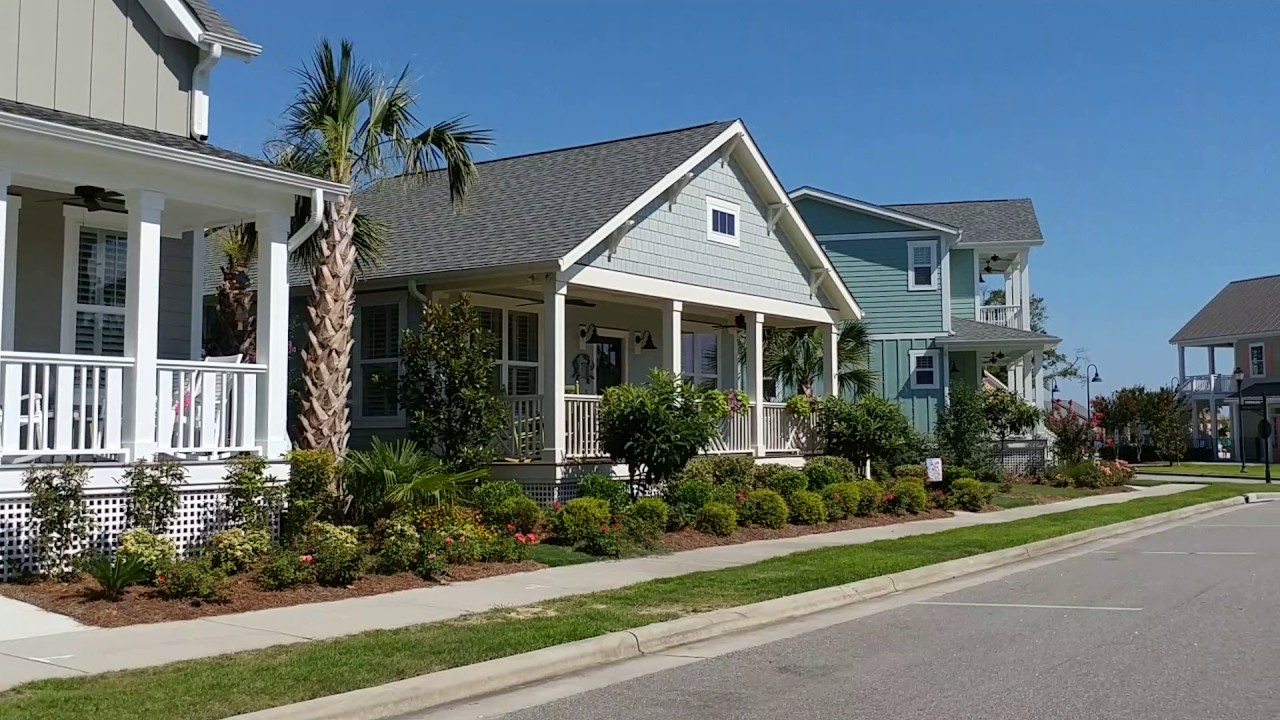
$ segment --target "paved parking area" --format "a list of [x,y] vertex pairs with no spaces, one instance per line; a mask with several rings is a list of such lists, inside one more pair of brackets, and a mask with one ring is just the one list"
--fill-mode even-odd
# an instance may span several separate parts
[[822,718],[1111,720],[1275,719],[1280,712],[1280,501],[1247,506],[1139,537],[1094,545],[1077,552],[1002,571],[990,577],[895,597],[848,611],[855,619],[819,616],[760,634],[756,639],[725,639],[649,657],[538,687],[428,714],[423,718],[503,718],[507,720],[761,720]]

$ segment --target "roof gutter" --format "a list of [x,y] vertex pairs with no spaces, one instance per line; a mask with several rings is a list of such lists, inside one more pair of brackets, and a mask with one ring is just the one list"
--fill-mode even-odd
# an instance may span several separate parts
[[316,188],[311,191],[310,217],[307,222],[288,239],[287,248],[289,253],[293,252],[312,236],[322,223],[325,201],[324,189]]
[[211,72],[223,56],[223,46],[216,41],[201,46],[200,59],[193,71],[192,87],[189,96],[189,133],[192,138],[202,142],[207,141],[209,134],[209,94]]

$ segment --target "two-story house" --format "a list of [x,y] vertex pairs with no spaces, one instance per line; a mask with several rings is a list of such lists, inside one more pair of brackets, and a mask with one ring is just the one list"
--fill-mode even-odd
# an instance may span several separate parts
[[[919,431],[932,431],[952,383],[983,387],[985,368],[1004,368],[1003,385],[1040,408],[1047,404],[1043,362],[1044,353],[1058,344],[1060,339],[1031,330],[1030,250],[1043,244],[1040,227],[1030,199],[880,206],[816,188],[802,187],[789,195],[863,311],[873,344],[872,366],[880,376],[882,396],[897,400]],[[1005,291],[1005,305],[983,305],[983,289]]]
[[[1280,368],[1275,364],[1280,355],[1280,274],[1230,282],[1169,340],[1178,350],[1178,386],[1192,404],[1192,417],[1200,417],[1206,409],[1209,421],[1207,430],[1195,422],[1193,444],[1197,448],[1213,448],[1212,458],[1219,459],[1226,444],[1219,415],[1223,407],[1230,409],[1232,427],[1240,430],[1231,432],[1231,457],[1238,461],[1242,450],[1247,461],[1262,461],[1264,447],[1259,432],[1259,423],[1264,420],[1274,427],[1280,414]],[[1207,375],[1188,375],[1186,371],[1186,352],[1188,348],[1204,348],[1207,355]],[[1225,373],[1219,373],[1216,361],[1217,349],[1231,348],[1233,364]],[[1274,459],[1278,445],[1273,431],[1271,440]]]
[[[0,0],[0,373],[0,496],[17,488],[26,462],[71,459],[93,464],[93,486],[112,487],[121,462],[161,455],[191,461],[192,483],[217,482],[228,454],[247,452],[278,459],[290,448],[286,432],[288,271],[289,251],[319,227],[321,203],[346,195],[345,186],[279,169],[267,162],[210,145],[211,75],[221,62],[253,60],[261,51],[203,0]],[[255,220],[261,241],[258,259],[258,354],[252,363],[202,361],[200,336],[206,228]],[[310,198],[316,215],[294,232],[292,218],[298,197]]]

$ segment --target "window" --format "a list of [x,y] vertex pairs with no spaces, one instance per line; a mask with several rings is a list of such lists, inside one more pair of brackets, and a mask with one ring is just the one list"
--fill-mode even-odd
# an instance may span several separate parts
[[1266,372],[1265,350],[1263,343],[1254,343],[1249,346],[1249,357],[1250,377],[1266,377]]
[[123,356],[126,294],[127,242],[125,233],[82,226],[79,230],[77,257],[74,314],[74,350],[76,354],[111,356]]
[[707,213],[707,229],[708,239],[715,242],[737,246],[739,242],[738,229],[739,221],[739,206],[734,204],[711,197],[706,197]]
[[718,335],[710,333],[697,333],[687,332],[682,334],[682,351],[681,364],[683,380],[707,388],[713,389],[719,387]]
[[360,304],[357,311],[358,355],[356,372],[358,417],[365,419],[399,418],[398,387],[400,364],[400,338],[404,313],[400,302]]
[[539,393],[539,364],[540,356],[538,315],[534,313],[485,307],[477,307],[481,324],[501,340],[494,353],[495,365],[492,381],[493,391],[507,395],[533,395]]
[[907,242],[908,250],[909,281],[908,289],[913,291],[920,290],[936,290],[939,286],[939,272],[937,256],[937,241],[929,240]]
[[910,352],[911,388],[916,389],[936,389],[940,387],[939,364],[939,352],[935,350],[919,350]]

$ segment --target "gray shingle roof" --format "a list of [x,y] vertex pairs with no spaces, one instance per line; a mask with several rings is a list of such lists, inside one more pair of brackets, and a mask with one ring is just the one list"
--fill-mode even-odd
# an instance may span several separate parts
[[733,121],[479,163],[479,178],[460,211],[451,206],[445,177],[433,172],[426,182],[410,185],[390,180],[356,196],[357,208],[388,225],[388,244],[383,265],[363,276],[367,279],[421,275],[437,272],[558,261],[620,211],[730,126]]
[[1273,398],[1280,397],[1280,382],[1264,382],[1262,383],[1257,383],[1244,387],[1241,392],[1242,397],[1253,397],[1251,398],[1264,397]]
[[1170,339],[1170,343],[1185,343],[1198,340],[1276,332],[1280,334],[1280,274],[1231,282],[1225,287]]
[[206,32],[246,43],[251,43],[234,27],[206,0],[183,0]]
[[1043,240],[1041,231],[1032,201],[1028,199],[968,201],[940,203],[883,205],[887,208],[960,228],[962,232],[961,243],[967,245],[998,243],[1014,243]]
[[1046,334],[995,325],[964,318],[952,317],[952,335],[935,340],[939,344],[1006,341],[1012,344],[1041,344],[1048,343],[1055,344],[1060,342],[1060,338]]

